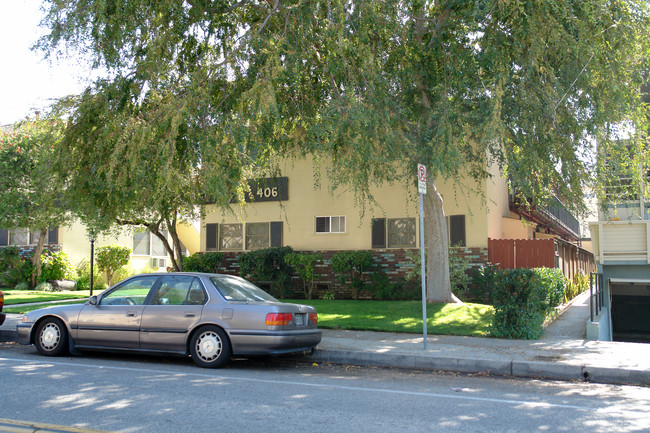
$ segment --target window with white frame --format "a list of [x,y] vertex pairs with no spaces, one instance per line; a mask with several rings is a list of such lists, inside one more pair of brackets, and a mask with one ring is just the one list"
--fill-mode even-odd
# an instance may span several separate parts
[[345,233],[346,229],[346,216],[325,216],[323,217],[315,217],[315,233]]
[[236,224],[222,224],[219,231],[219,250],[243,250],[243,225],[239,223]]
[[[162,240],[148,230],[136,231],[133,237],[133,255],[146,256],[167,256],[167,252],[163,243]],[[163,235],[167,237],[167,231],[162,231]]]

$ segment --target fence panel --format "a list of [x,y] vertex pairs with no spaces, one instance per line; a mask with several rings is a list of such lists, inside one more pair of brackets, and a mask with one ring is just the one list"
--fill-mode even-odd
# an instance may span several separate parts
[[567,278],[572,279],[576,273],[581,272],[586,275],[596,269],[593,254],[565,241],[553,239],[488,239],[488,260],[501,269],[529,268],[544,267],[561,269]]

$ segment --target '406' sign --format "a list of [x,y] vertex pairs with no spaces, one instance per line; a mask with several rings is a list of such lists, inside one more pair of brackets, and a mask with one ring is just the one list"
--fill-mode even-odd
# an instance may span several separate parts
[[288,201],[288,177],[277,177],[275,178],[267,178],[255,180],[249,182],[250,189],[250,193],[246,195],[246,202]]

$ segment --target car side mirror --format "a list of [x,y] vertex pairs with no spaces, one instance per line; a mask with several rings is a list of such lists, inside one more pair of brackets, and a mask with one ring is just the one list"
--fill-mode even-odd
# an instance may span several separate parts
[[88,303],[91,305],[97,305],[97,300],[98,302],[97,296],[91,296],[89,299]]

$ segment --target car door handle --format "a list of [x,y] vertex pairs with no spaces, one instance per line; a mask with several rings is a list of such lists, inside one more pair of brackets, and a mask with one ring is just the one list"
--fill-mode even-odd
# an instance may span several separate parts
[[194,317],[197,315],[194,313],[186,313],[185,312],[184,317]]
[[136,317],[137,313],[134,311],[127,311],[126,314],[127,317]]

